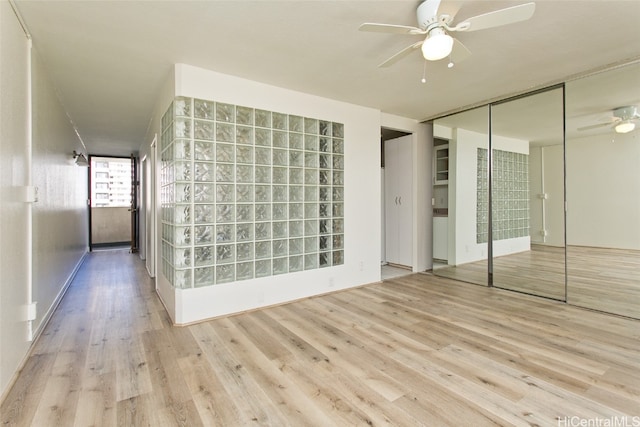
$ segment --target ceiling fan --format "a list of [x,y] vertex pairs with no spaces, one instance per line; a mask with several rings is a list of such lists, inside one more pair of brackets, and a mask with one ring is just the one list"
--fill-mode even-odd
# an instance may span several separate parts
[[613,128],[616,133],[622,133],[622,134],[630,132],[634,130],[636,125],[636,121],[640,120],[640,116],[637,106],[624,106],[613,109],[613,117],[611,117],[609,122],[596,124],[579,128],[578,131],[589,130],[604,127],[608,127]]
[[469,18],[457,24],[453,24],[454,17],[447,14],[438,15],[438,9],[442,0],[425,0],[418,6],[417,11],[418,27],[411,26],[375,23],[365,23],[358,27],[360,31],[413,35],[426,35],[425,39],[412,44],[397,53],[379,65],[379,67],[388,67],[405,57],[416,49],[421,48],[425,60],[436,61],[450,56],[451,63],[458,62],[470,55],[469,51],[462,43],[450,36],[449,32],[464,31],[468,32],[491,28],[527,20],[532,16],[535,10],[535,3],[532,2],[490,12]]

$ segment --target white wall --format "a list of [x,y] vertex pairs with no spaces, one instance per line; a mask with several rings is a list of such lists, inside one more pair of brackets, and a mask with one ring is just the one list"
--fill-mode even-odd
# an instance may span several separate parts
[[[87,169],[74,166],[71,155],[73,150],[83,149],[58,100],[35,48],[29,53],[28,41],[8,3],[1,0],[0,5],[0,140],[0,183],[1,187],[0,226],[0,394],[4,395],[28,354],[31,345],[29,323],[26,319],[26,307],[31,282],[33,300],[37,302],[35,318],[31,324],[33,335],[37,337],[73,276],[86,251],[88,226],[86,201],[87,195]],[[30,177],[33,185],[38,188],[38,200],[34,203],[26,203],[19,190],[30,183]],[[31,85],[33,105],[33,126],[29,125],[28,94],[29,83],[28,62],[30,57],[32,62]],[[31,150],[28,142],[29,129],[34,137]]]
[[[530,147],[529,163],[530,219],[530,234],[532,243],[553,246],[564,247],[564,154],[562,145]],[[540,199],[539,194],[546,194],[546,199]],[[542,230],[546,231],[546,236],[540,234]]]
[[637,131],[627,134],[610,134],[567,140],[567,244],[608,248],[640,249],[640,137]]

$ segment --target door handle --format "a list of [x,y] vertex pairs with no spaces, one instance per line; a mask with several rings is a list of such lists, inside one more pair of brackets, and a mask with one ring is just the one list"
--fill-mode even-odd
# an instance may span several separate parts
[[399,196],[399,204],[401,205],[402,204],[401,200],[401,196]]

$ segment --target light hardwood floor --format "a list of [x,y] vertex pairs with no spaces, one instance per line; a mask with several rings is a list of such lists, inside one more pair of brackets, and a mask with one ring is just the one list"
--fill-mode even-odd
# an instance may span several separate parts
[[172,327],[137,256],[120,251],[91,253],[37,344],[12,390],[0,407],[2,425],[37,426],[328,426],[391,425],[395,426],[576,425],[568,422],[595,420],[639,420],[640,406],[640,321],[608,315],[516,293],[461,283],[425,274],[414,274],[367,286],[180,328]]

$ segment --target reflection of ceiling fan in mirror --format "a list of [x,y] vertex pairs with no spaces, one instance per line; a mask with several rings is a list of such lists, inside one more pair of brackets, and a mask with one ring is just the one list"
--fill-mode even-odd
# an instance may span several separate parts
[[605,127],[609,127],[614,129],[616,133],[627,133],[632,131],[635,129],[636,123],[640,118],[637,106],[624,106],[613,109],[613,116],[608,122],[596,124],[579,128],[578,131],[582,131]]
[[412,44],[394,55],[382,63],[378,67],[388,67],[408,55],[416,49],[421,48],[424,59],[433,61],[442,59],[450,56],[450,64],[463,60],[470,54],[469,50],[459,41],[448,34],[450,32],[464,31],[468,32],[491,28],[527,20],[533,15],[535,8],[535,2],[528,3],[498,10],[469,18],[457,24],[453,24],[454,17],[447,14],[437,15],[441,0],[426,0],[417,7],[418,27],[391,24],[365,23],[358,27],[360,31],[378,32],[398,34],[417,35],[426,35],[425,39]]

